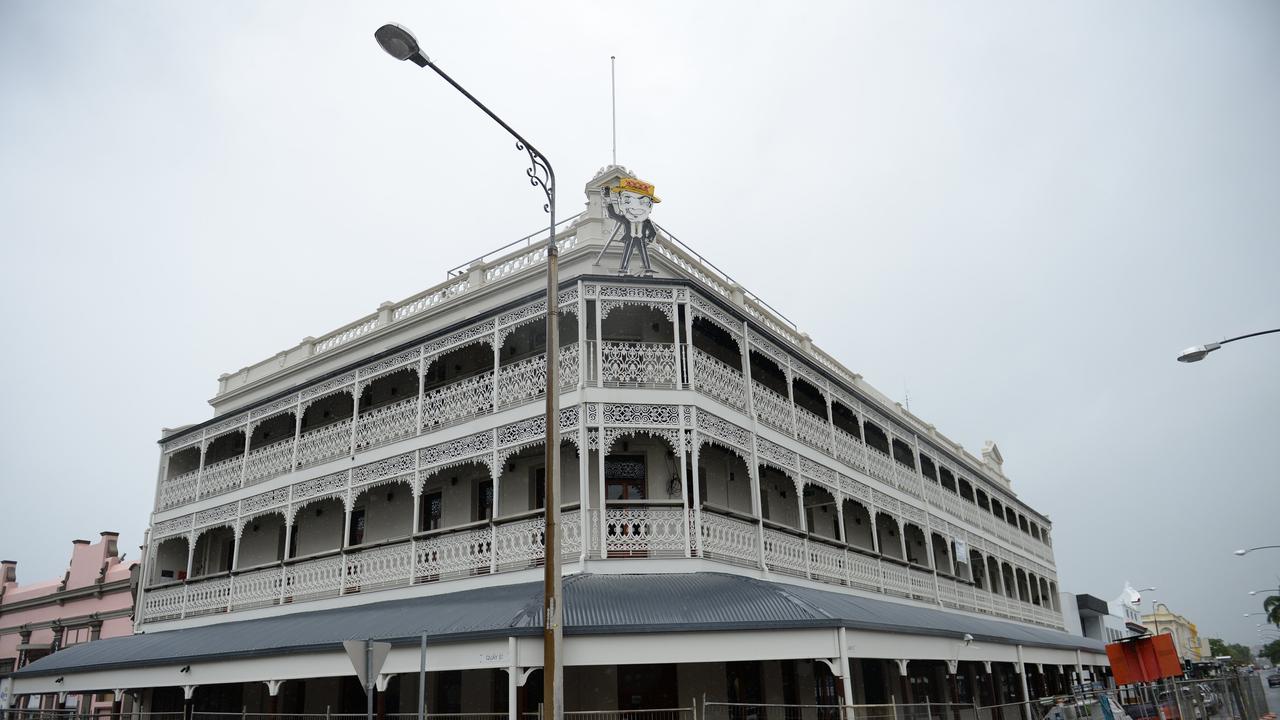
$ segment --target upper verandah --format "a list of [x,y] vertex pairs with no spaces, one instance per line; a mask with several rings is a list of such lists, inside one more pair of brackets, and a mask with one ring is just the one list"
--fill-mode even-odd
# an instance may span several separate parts
[[[544,229],[448,271],[444,282],[396,303],[384,302],[372,313],[318,337],[305,337],[300,343],[258,363],[219,377],[218,394],[210,401],[217,417],[240,411],[309,382],[313,382],[386,351],[542,292],[546,254]],[[984,451],[979,459],[867,383],[817,346],[791,321],[660,227],[651,247],[655,277],[690,280],[729,305],[810,362],[950,452],[954,453],[1009,489],[997,452]],[[557,225],[562,284],[578,276],[613,274],[622,248],[614,242],[598,265],[594,263],[615,227],[606,212],[604,190],[633,175],[621,166],[607,166],[586,184],[586,210]],[[180,434],[182,430],[164,430],[165,441]]]

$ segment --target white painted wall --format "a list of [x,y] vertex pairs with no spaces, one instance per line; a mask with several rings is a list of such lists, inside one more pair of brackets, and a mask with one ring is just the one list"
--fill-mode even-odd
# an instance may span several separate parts
[[285,529],[284,518],[276,513],[252,519],[247,523],[241,534],[237,568],[247,568],[278,561],[280,548]]
[[392,483],[376,486],[359,494],[352,508],[363,508],[365,512],[365,528],[362,544],[368,544],[391,539],[407,539],[413,531],[414,500],[410,486],[404,483]]
[[298,511],[292,531],[295,539],[295,558],[337,549],[341,547],[344,540],[345,513],[342,501],[332,499],[306,505]]

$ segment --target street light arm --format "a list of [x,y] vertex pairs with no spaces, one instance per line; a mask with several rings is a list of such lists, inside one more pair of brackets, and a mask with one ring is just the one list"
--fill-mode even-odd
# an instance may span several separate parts
[[[421,52],[416,52],[408,58],[421,67],[428,67],[466,97],[517,140],[517,149],[528,152],[531,167],[526,170],[531,185],[541,188],[548,199],[543,210],[554,215],[555,197],[555,183],[554,172],[548,159],[521,135]],[[548,241],[549,245],[554,245],[554,234]]]
[[1219,342],[1220,345],[1240,340],[1258,336],[1280,332],[1280,328],[1269,330],[1256,332],[1228,339]]
[[1242,556],[1256,550],[1265,549],[1271,549],[1280,548],[1280,545],[1266,545],[1264,546],[1259,546],[1245,549],[1241,549],[1234,551],[1234,554],[1238,556]]

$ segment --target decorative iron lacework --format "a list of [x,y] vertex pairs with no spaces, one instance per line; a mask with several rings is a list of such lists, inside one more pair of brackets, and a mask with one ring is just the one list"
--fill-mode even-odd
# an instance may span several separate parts
[[926,524],[926,513],[922,510],[912,505],[905,503],[900,503],[900,511],[903,516],[918,523]]
[[872,501],[876,506],[890,511],[896,514],[899,512],[900,504],[898,500],[880,491],[872,488]]
[[561,408],[559,412],[560,422],[560,427],[562,431],[569,429],[576,428],[580,421],[580,410],[578,405]]
[[812,385],[829,401],[829,384],[826,380],[799,361],[793,361],[790,366],[793,373],[799,375]]
[[194,521],[194,526],[197,528],[220,523],[224,523],[237,517],[239,509],[239,502],[232,502],[202,511],[195,514]]
[[360,485],[376,481],[391,476],[414,471],[415,455],[411,452],[402,454],[373,463],[360,466],[353,469],[352,474],[352,486]]
[[599,450],[600,446],[600,434],[598,429],[592,428],[587,429],[587,442],[588,450]]
[[190,531],[193,525],[193,515],[186,515],[184,516],[175,518],[157,523],[152,526],[151,538],[153,542],[157,540],[171,536],[184,534]]
[[674,296],[671,288],[655,287],[644,285],[627,285],[602,285],[599,290],[599,297],[603,299],[614,299],[637,300],[671,303]]
[[428,364],[433,360],[434,356],[447,350],[454,349],[476,343],[487,343],[491,341],[495,325],[494,320],[490,319],[464,329],[449,334],[426,343],[422,347],[422,351],[427,360]]
[[351,384],[355,381],[355,372],[335,377],[317,385],[303,389],[301,393],[301,398],[304,404],[328,395],[343,391],[350,392],[351,388],[344,387]]
[[333,493],[340,490],[345,490],[348,486],[348,471],[341,471],[302,482],[293,486],[293,498],[295,502]]
[[209,441],[219,434],[226,432],[231,429],[243,429],[248,422],[248,413],[242,413],[233,417],[229,418],[205,428],[205,440]]
[[285,505],[289,501],[290,488],[286,486],[246,498],[241,501],[241,514],[250,514]]
[[870,487],[855,479],[842,474],[839,475],[842,492],[851,497],[861,498],[866,501],[870,501],[872,496],[872,491]]
[[357,374],[360,379],[358,386],[361,391],[372,382],[380,378],[405,369],[412,369],[416,371],[421,352],[420,348],[413,348],[360,369]]
[[699,433],[715,438],[733,448],[750,456],[751,438],[751,432],[744,428],[706,411],[698,410],[696,421],[696,426]]
[[664,429],[637,427],[611,428],[606,427],[604,433],[604,442],[605,452],[612,452],[614,444],[623,437],[634,437],[640,435],[647,435],[665,440],[673,451],[678,451],[680,444],[679,430],[675,428]]
[[536,416],[531,418],[502,426],[497,429],[497,446],[502,447],[527,442],[533,440],[540,440],[545,439],[546,429],[545,416]]
[[586,403],[587,423],[590,425],[596,425],[599,421],[599,403]]
[[637,425],[674,426],[679,424],[679,405],[623,404],[605,403],[604,408],[604,423],[610,425]]
[[251,425],[255,426],[262,421],[279,414],[286,412],[293,412],[296,408],[298,401],[298,395],[295,393],[289,396],[282,398],[255,409],[250,414]]
[[718,326],[727,333],[737,346],[741,353],[742,347],[742,336],[741,323],[733,318],[714,304],[702,298],[695,293],[691,297],[690,302],[692,317],[700,317]]
[[854,397],[843,390],[833,383],[829,383],[828,390],[833,401],[838,401],[857,416],[861,416],[861,403],[857,401]]
[[485,457],[480,458],[487,463],[491,461],[491,453],[494,447],[494,431],[484,431],[428,447],[419,451],[420,467],[425,468],[446,464],[464,457],[468,459],[478,454],[485,453]]
[[593,298],[598,296],[598,286],[594,284],[585,284],[583,287],[583,291],[584,297],[589,298]]
[[802,454],[799,457],[799,469],[802,474],[807,475],[824,483],[830,486],[838,488],[837,473],[829,468],[814,461]]
[[195,431],[189,435],[165,443],[165,452],[169,454],[185,449],[192,446],[202,446],[203,435],[202,431]]
[[674,306],[669,302],[653,301],[634,299],[626,300],[599,300],[601,321],[605,320],[611,312],[629,305],[650,307],[663,313],[669,322],[674,324],[676,320]]
[[781,469],[794,472],[798,463],[796,453],[763,437],[757,436],[756,450],[758,458],[768,460]]
[[748,329],[748,339],[750,347],[769,356],[781,367],[789,383],[791,378],[790,363],[790,355],[782,350],[755,331]]

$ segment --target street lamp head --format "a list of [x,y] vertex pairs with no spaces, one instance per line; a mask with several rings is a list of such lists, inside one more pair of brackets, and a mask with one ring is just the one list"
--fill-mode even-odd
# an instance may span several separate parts
[[1185,350],[1178,356],[1177,360],[1181,362],[1188,363],[1197,362],[1204,359],[1210,352],[1220,348],[1220,343],[1210,343],[1206,345],[1192,347]]
[[380,27],[375,33],[375,38],[382,49],[397,60],[426,59],[421,53],[417,40],[407,28],[393,23],[389,23]]
[[1235,551],[1234,550],[1234,555],[1239,556],[1243,556],[1247,554],[1248,550],[1243,549],[1239,549]]

